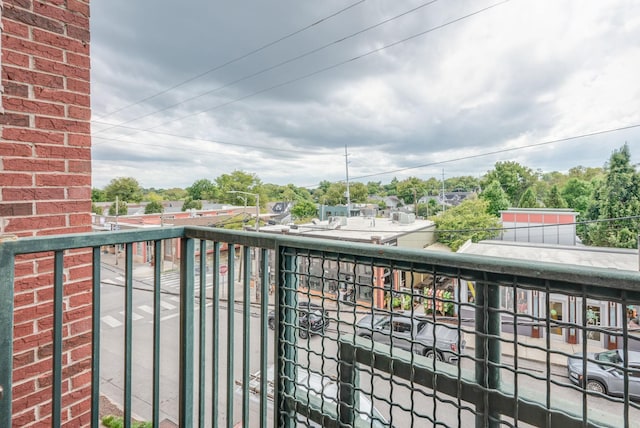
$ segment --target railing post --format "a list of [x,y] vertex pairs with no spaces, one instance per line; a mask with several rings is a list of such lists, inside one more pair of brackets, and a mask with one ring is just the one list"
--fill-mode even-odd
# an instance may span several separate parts
[[180,278],[181,276],[180,299],[180,359],[179,426],[184,427],[193,427],[193,416],[194,356],[194,285],[195,281],[194,270],[194,254],[195,244],[193,238],[182,238],[181,243]]
[[286,247],[276,246],[277,260],[277,270],[278,285],[276,289],[277,301],[275,310],[276,318],[275,354],[277,366],[274,373],[274,386],[276,391],[274,426],[292,428],[296,426],[296,417],[295,410],[289,405],[291,398],[295,393],[295,383],[297,372],[296,363],[296,335],[297,317],[296,313],[297,297],[297,285],[295,271],[296,265],[295,254],[287,253],[291,250]]
[[12,392],[13,346],[14,287],[14,269],[15,263],[14,254],[6,249],[2,244],[8,240],[16,240],[16,236],[0,236],[0,275],[0,302],[2,302],[2,310],[0,310],[0,328],[5,333],[0,335],[0,367],[0,387],[3,391],[0,397],[0,427],[8,427],[12,426]]
[[[338,374],[339,378],[338,393],[338,404],[337,408],[340,426],[353,426],[355,420],[356,398],[356,387],[358,386],[355,354],[353,355],[354,349],[352,345],[341,341],[339,345],[338,362]],[[347,355],[348,351],[352,351],[352,355]]]
[[[500,338],[501,330],[500,301],[500,287],[494,284],[490,284],[486,281],[478,281],[476,292],[475,323],[475,328],[477,332],[475,353],[476,359],[475,369],[476,375],[476,382],[486,390],[499,389],[501,380],[499,368],[501,353]],[[482,401],[476,405],[476,427],[498,427],[500,423],[500,414],[492,409],[492,404],[486,391]]]

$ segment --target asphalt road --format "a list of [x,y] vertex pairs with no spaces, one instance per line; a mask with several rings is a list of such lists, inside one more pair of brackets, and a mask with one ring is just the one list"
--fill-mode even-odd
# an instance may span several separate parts
[[[378,373],[361,372],[360,385],[364,394],[373,397],[374,405],[387,420],[395,426],[430,426],[435,419],[449,426],[472,426],[475,420],[473,408],[458,410],[463,403],[419,387],[409,388],[408,384]],[[216,364],[219,384],[219,423],[226,423],[227,397],[233,401],[233,422],[242,420],[242,396],[238,386],[243,376],[242,357],[243,327],[242,304],[235,302],[232,321],[235,332],[233,349],[229,352],[227,333],[228,329],[228,302],[223,302],[220,308],[219,331],[219,359],[212,361],[213,332],[211,323],[213,308],[209,300],[205,308],[206,320],[205,349],[206,361],[204,391],[206,412],[205,423],[210,426],[213,376],[212,364]],[[101,320],[101,392],[118,404],[122,404],[124,387],[124,313],[124,289],[119,271],[103,270]],[[132,393],[133,414],[142,419],[150,419],[152,413],[153,367],[152,293],[148,289],[148,278],[134,281],[133,305]],[[162,296],[160,355],[159,365],[160,419],[178,421],[179,397],[179,297],[168,275]],[[547,396],[550,402],[559,397],[581,403],[584,395],[570,386],[564,367],[552,366],[548,383],[545,364],[527,360],[518,362],[519,369],[527,372],[517,375],[518,388],[534,389]],[[298,345],[307,348],[298,352],[297,360],[302,365],[335,377],[337,364],[336,323],[324,336],[313,336],[305,340],[299,339]],[[260,367],[260,315],[258,306],[250,306],[249,347],[249,373],[257,373]],[[600,398],[588,397],[588,409],[612,412],[620,416],[624,410],[623,406]],[[258,402],[254,394],[247,397],[251,408],[249,416],[253,426],[257,426]],[[512,384],[516,381],[513,372],[504,368],[501,372],[502,380]],[[631,421],[640,421],[640,411],[631,408]],[[227,394],[228,374],[233,372],[231,393]],[[461,367],[471,369],[474,361],[463,359]],[[268,352],[268,365],[273,365],[273,347]],[[197,390],[194,397],[194,414],[198,413]],[[340,328],[348,333],[354,332],[345,322]],[[273,345],[273,332],[269,330],[268,343]],[[200,308],[196,300],[195,308],[198,315]],[[198,380],[197,365],[194,374]],[[229,370],[229,363],[233,364],[233,370]],[[505,358],[504,362],[514,364]],[[352,322],[352,314],[347,321]]]

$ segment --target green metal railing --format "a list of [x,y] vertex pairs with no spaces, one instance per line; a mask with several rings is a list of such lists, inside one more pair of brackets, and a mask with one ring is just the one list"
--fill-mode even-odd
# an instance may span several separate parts
[[[625,309],[640,303],[640,277],[639,273],[497,259],[296,237],[192,227],[3,240],[0,244],[0,329],[13,331],[14,273],[24,254],[37,260],[53,257],[52,296],[51,415],[41,415],[56,427],[69,422],[69,410],[64,404],[65,306],[70,264],[80,248],[91,253],[92,326],[91,347],[91,426],[98,426],[100,396],[106,394],[105,378],[109,377],[111,399],[122,406],[125,428],[134,418],[148,420],[158,427],[164,418],[183,426],[314,426],[565,426],[569,427],[632,426],[640,415],[640,407],[632,399],[637,385],[634,349],[640,349],[640,339],[627,327]],[[600,363],[591,355],[578,357],[582,372],[590,374],[594,363],[615,374],[623,389],[619,398],[587,388],[587,379],[574,383],[567,376],[567,360],[577,352],[604,350],[611,342],[621,349],[622,362]],[[13,336],[0,335],[0,426],[12,425],[13,375]],[[163,271],[163,241],[179,240],[179,273]],[[134,243],[151,241],[154,254],[152,268],[135,262]],[[115,256],[102,254],[103,247],[124,244],[124,266],[108,265]],[[122,312],[122,329],[111,335],[100,317]],[[106,352],[120,356],[121,377],[114,379],[109,359],[100,358]],[[564,318],[552,314],[553,301],[564,301]],[[176,315],[163,315],[169,298],[178,303]],[[178,288],[169,290],[170,275],[179,275]],[[594,309],[601,318],[608,315],[610,323],[594,323]],[[143,324],[136,307],[145,307],[149,316]],[[106,279],[116,271],[122,278],[122,285]],[[527,296],[527,311],[516,296]],[[177,365],[167,356],[177,354]],[[443,283],[452,289],[441,293]],[[120,300],[121,308],[110,308]]]

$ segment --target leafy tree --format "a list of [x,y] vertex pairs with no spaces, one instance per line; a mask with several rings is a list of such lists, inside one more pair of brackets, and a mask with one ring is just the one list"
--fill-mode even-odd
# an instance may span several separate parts
[[349,185],[351,203],[365,203],[368,198],[368,190],[366,185],[362,183],[358,182],[354,182]]
[[368,195],[376,195],[383,196],[384,194],[384,190],[380,181],[376,182],[370,181],[366,183]]
[[582,215],[586,214],[586,212],[591,200],[593,191],[593,185],[587,181],[573,177],[569,179],[562,189],[561,194],[563,198],[567,203],[567,206],[577,211]]
[[530,168],[525,167],[514,161],[508,161],[504,162],[496,162],[494,170],[489,171],[482,180],[482,186],[483,188],[496,179],[508,196],[512,206],[517,206],[521,198],[525,191],[536,183],[537,177]]
[[155,191],[151,191],[151,192],[146,193],[144,197],[144,200],[151,202],[157,202],[161,203],[164,199],[160,194]]
[[569,179],[574,178],[585,181],[590,182],[596,178],[604,176],[605,172],[603,168],[595,168],[591,167],[577,166],[569,169],[568,174]]
[[91,207],[91,212],[96,214],[101,215],[103,214],[103,207],[96,205],[93,201]]
[[108,201],[114,201],[118,197],[120,201],[129,202],[141,202],[143,195],[142,189],[136,179],[131,177],[120,177],[111,180],[104,190]]
[[346,183],[332,183],[326,192],[324,196],[325,204],[330,205],[337,205],[346,204]]
[[562,196],[560,191],[557,185],[553,185],[550,190],[549,195],[545,198],[544,203],[547,208],[566,208],[567,204]]
[[445,180],[445,188],[451,191],[455,191],[470,192],[476,191],[480,186],[479,179],[475,177],[471,176],[461,176],[457,177],[452,177]]
[[399,182],[397,178],[395,177],[394,177],[389,184],[383,186],[387,195],[389,196],[398,194],[397,190],[397,186]]
[[403,200],[405,204],[414,204],[414,195],[417,200],[422,196],[427,193],[427,188],[426,183],[422,180],[416,177],[410,177],[397,183],[396,188],[398,198],[399,197]]
[[605,166],[605,178],[597,186],[594,192],[594,198],[588,209],[587,215],[590,220],[606,220],[602,222],[592,223],[587,226],[586,239],[587,243],[591,245],[625,248],[637,248],[637,235],[640,225],[640,221],[636,218],[631,218],[616,220],[612,219],[637,216],[640,211],[640,175],[631,164],[629,147],[626,143],[620,150],[614,151],[607,166]]
[[480,193],[479,197],[487,202],[487,212],[492,215],[499,217],[500,215],[500,211],[508,209],[510,205],[508,196],[504,191],[497,180],[494,180]]
[[198,210],[202,209],[202,201],[200,200],[195,200],[189,197],[187,197],[184,202],[182,207],[182,211],[186,211],[190,209],[194,209]]
[[100,189],[94,188],[92,188],[91,198],[92,202],[108,202],[105,191]]
[[175,201],[184,199],[188,194],[187,191],[181,188],[171,188],[163,191],[162,193],[164,200]]
[[[128,214],[128,210],[127,203],[124,201],[119,201],[117,211],[118,209],[117,215],[126,215]],[[116,214],[116,204],[114,201],[110,206],[108,212],[110,216],[115,216]]]
[[196,181],[190,186],[185,189],[188,196],[193,200],[213,200],[216,196],[216,187],[214,183],[207,179],[202,178]]
[[519,202],[518,206],[522,208],[539,208],[540,205],[537,199],[536,193],[534,192],[533,188],[529,187],[522,195]]
[[317,213],[317,209],[316,204],[311,201],[307,200],[303,200],[296,202],[292,209],[291,208],[291,213],[298,219],[304,219],[312,217],[315,217]]
[[435,215],[442,210],[442,206],[434,199],[429,199],[427,203],[419,203],[417,206],[417,211],[416,215],[422,217],[427,218]]
[[145,214],[161,213],[165,210],[161,202],[155,200],[150,202],[145,206]]
[[[267,198],[262,188],[262,182],[256,175],[237,170],[229,174],[223,174],[215,179],[215,183],[219,191],[219,198],[221,202],[232,203],[236,203],[238,199],[238,195],[230,192],[238,191],[260,195],[260,205],[264,206]],[[247,205],[256,205],[255,197],[250,195],[241,195],[247,199]]]
[[459,205],[451,208],[437,216],[432,218],[436,225],[436,230],[439,242],[449,246],[455,252],[469,239],[475,242],[497,236],[500,225],[499,219],[492,215],[487,213],[488,205],[487,201],[477,198],[467,198]]

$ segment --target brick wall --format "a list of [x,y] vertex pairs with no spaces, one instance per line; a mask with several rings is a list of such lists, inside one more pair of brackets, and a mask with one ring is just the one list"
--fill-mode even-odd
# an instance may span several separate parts
[[[91,179],[89,13],[89,0],[0,0],[2,19],[2,99],[0,157],[0,233],[16,235],[20,237],[91,231]],[[52,280],[53,262],[51,256],[46,254],[18,259],[16,267],[14,328],[13,425],[17,427],[39,426],[51,424],[51,396]],[[90,414],[91,280],[90,252],[83,250],[65,253],[63,351],[63,402],[62,419],[65,426],[88,426]]]

